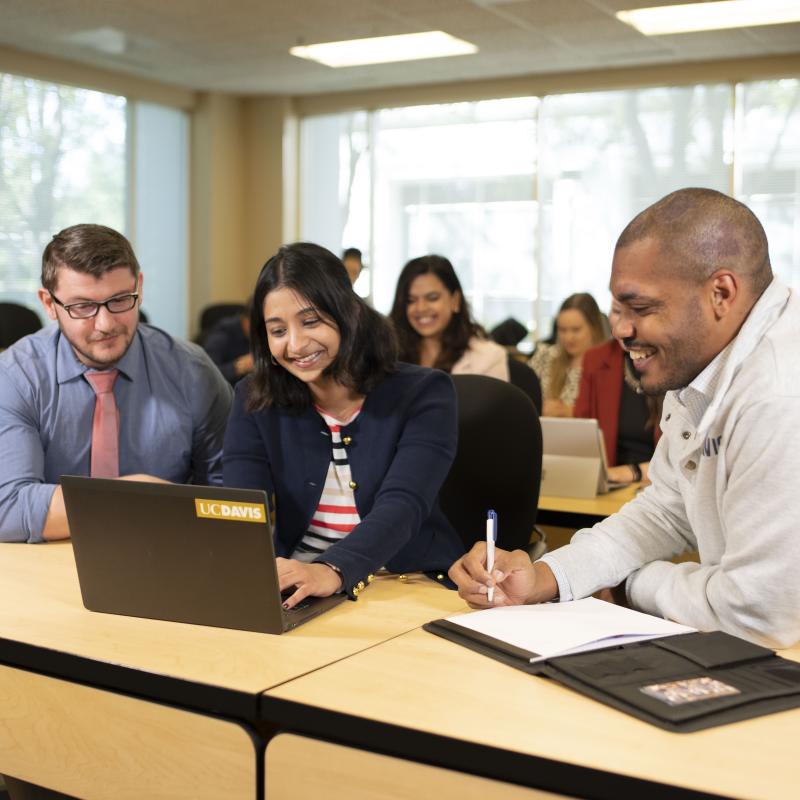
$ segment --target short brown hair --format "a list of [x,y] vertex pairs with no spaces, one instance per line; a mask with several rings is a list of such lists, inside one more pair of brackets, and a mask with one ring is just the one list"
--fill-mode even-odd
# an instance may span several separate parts
[[95,224],[79,224],[64,229],[55,235],[45,248],[42,258],[41,282],[43,287],[49,291],[55,290],[57,283],[57,269],[61,266],[80,272],[92,275],[97,278],[114,269],[122,267],[128,267],[134,276],[138,276],[140,268],[131,244],[123,235],[108,227]]

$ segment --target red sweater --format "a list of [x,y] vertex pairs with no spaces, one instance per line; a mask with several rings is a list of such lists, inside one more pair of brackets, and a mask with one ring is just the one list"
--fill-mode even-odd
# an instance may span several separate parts
[[[616,466],[619,417],[624,377],[624,350],[614,338],[587,351],[583,357],[581,378],[578,395],[573,410],[573,416],[579,418],[593,418],[597,419],[604,437],[605,445],[609,466]],[[655,425],[654,441],[658,440],[660,433],[659,425]]]

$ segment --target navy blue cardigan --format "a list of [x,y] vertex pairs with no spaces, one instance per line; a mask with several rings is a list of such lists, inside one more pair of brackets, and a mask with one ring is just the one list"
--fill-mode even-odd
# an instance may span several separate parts
[[[354,482],[356,506],[362,521],[345,538],[328,549],[321,558],[341,570],[345,590],[352,596],[353,588],[383,566],[395,573],[418,571],[445,571],[464,551],[464,545],[438,505],[438,492],[452,464],[457,444],[456,397],[452,381],[445,372],[399,363],[396,371],[381,382],[366,398],[361,411],[353,423],[341,429]],[[306,531],[319,502],[332,455],[330,435],[327,426],[313,407],[300,414],[273,406],[250,414],[244,408],[250,383],[249,377],[238,383],[224,444],[223,464],[224,484],[229,487],[263,489],[275,498],[277,556],[289,557]]]

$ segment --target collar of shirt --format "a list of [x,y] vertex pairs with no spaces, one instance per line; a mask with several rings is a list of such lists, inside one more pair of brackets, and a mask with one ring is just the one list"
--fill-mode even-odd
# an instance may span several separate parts
[[[58,384],[62,384],[82,377],[90,368],[79,360],[66,337],[60,332],[57,350],[57,362],[56,371]],[[144,369],[142,344],[141,344],[139,331],[137,330],[129,348],[120,360],[114,365],[124,377],[134,382]]]
[[700,438],[707,433],[738,369],[754,350],[764,335],[783,311],[789,298],[790,289],[775,277],[753,307],[736,336],[688,386],[676,393],[677,399],[691,415],[697,426],[697,434]]
[[714,397],[720,378],[730,356],[733,342],[731,342],[701,371],[689,385],[678,391],[677,396],[678,401],[687,411],[694,425],[699,425],[706,410]]

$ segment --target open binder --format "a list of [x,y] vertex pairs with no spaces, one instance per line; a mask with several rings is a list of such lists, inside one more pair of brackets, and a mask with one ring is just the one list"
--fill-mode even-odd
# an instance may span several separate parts
[[691,732],[800,706],[800,664],[778,656],[771,650],[722,632],[680,634],[531,661],[538,654],[504,643],[484,634],[443,619],[423,625],[425,630],[529,673],[552,678],[581,693],[659,727],[673,732]]

